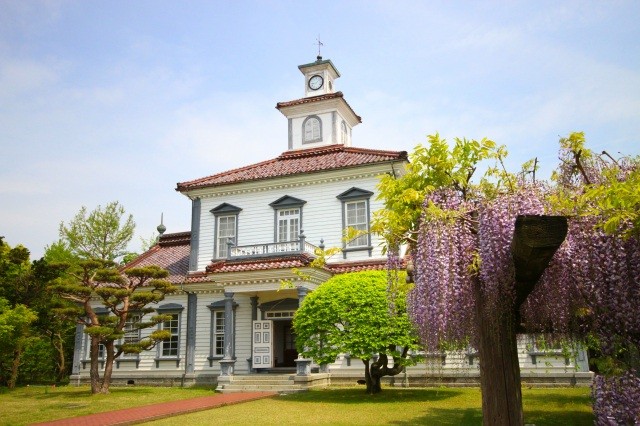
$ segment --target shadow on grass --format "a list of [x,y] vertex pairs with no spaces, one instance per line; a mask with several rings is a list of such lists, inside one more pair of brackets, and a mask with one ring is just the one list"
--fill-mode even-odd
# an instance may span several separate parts
[[321,403],[359,404],[372,402],[379,403],[416,402],[429,402],[438,401],[458,396],[462,393],[457,390],[449,388],[425,389],[394,389],[384,388],[381,393],[373,395],[368,395],[363,388],[348,388],[346,389],[334,388],[323,390],[313,390],[309,392],[296,394],[284,395],[278,398],[285,398],[291,401]]
[[548,391],[543,394],[537,394],[529,392],[527,393],[523,393],[523,402],[525,405],[530,402],[532,405],[545,404],[555,404],[559,406],[565,405],[576,404],[576,403],[581,404],[591,405],[591,398],[589,394],[584,395],[568,395],[559,391],[557,392]]
[[[91,392],[89,388],[85,387],[73,388],[66,387],[56,388],[42,386],[31,386],[18,389],[7,394],[16,397],[25,397],[42,400],[54,398],[61,399],[69,399],[90,398],[94,396]],[[154,391],[149,388],[136,388],[132,387],[128,388],[120,387],[110,389],[112,393],[116,393],[120,395],[128,395],[132,397],[139,395],[150,394]],[[102,394],[96,394],[95,396],[104,395]]]
[[[399,421],[391,422],[390,424],[403,426],[416,425],[432,425],[451,426],[455,425],[468,426],[477,426],[482,424],[482,414],[481,409],[476,409],[469,408],[465,409],[433,409],[427,414],[404,421]],[[550,426],[554,425],[571,426],[593,425],[594,420],[592,415],[588,413],[573,411],[555,412],[534,411],[530,412],[525,412],[525,424],[534,424],[537,426]]]

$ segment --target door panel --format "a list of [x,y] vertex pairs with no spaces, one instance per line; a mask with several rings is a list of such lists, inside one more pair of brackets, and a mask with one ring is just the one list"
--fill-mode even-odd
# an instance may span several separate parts
[[273,321],[269,320],[264,320],[262,321],[253,321],[252,333],[253,343],[252,366],[254,368],[273,368],[273,345]]

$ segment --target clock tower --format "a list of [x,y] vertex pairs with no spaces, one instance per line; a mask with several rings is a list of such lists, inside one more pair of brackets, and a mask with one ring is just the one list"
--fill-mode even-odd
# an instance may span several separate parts
[[341,76],[331,61],[318,56],[316,61],[298,67],[304,76],[305,88],[303,98],[285,102],[279,102],[276,107],[288,120],[288,150],[304,149],[336,144],[347,146],[351,146],[351,136],[352,128],[361,122],[361,118],[355,113],[344,99],[342,92],[335,91],[334,81]]

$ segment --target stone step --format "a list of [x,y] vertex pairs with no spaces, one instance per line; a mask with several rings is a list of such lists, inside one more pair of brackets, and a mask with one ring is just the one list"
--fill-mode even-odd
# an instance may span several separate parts
[[244,392],[265,391],[271,391],[281,393],[295,393],[304,392],[308,390],[298,385],[268,385],[260,384],[262,385],[234,384],[223,384],[220,388],[216,389],[222,393]]

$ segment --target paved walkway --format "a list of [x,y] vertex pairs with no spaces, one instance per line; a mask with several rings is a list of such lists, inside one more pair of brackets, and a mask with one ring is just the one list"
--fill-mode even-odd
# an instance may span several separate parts
[[94,426],[117,425],[126,425],[155,420],[162,418],[225,406],[274,396],[277,392],[248,392],[242,393],[214,394],[216,395],[156,404],[100,413],[72,418],[62,419],[50,422],[39,423],[36,425],[59,426]]

